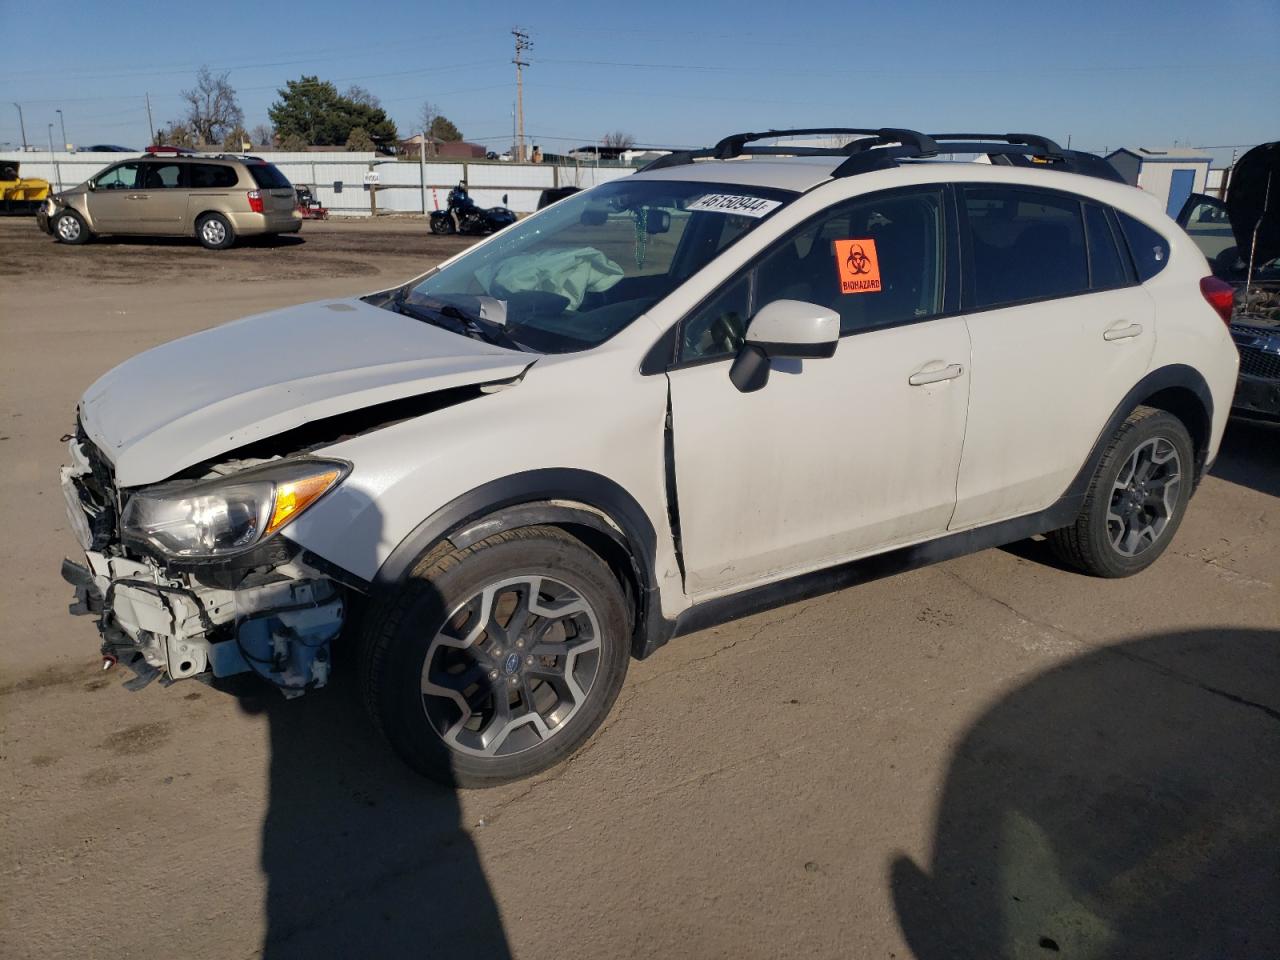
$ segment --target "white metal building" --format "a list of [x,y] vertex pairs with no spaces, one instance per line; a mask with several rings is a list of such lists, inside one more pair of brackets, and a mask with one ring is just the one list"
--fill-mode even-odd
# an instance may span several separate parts
[[1164,206],[1169,216],[1176,216],[1191,193],[1205,193],[1211,160],[1211,156],[1201,151],[1185,148],[1122,147],[1108,154],[1106,158],[1127,181],[1156,197]]

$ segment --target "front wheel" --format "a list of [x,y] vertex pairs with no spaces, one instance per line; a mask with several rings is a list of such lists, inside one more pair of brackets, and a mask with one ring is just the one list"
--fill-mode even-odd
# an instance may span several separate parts
[[528,527],[500,533],[462,550],[443,544],[421,560],[395,594],[370,611],[363,643],[362,683],[367,709],[395,750],[414,769],[448,786],[488,787],[534,774],[564,759],[587,740],[607,714],[621,688],[629,661],[628,619],[622,590],[607,564],[580,541],[555,527]]
[[446,235],[453,232],[453,225],[450,218],[437,216],[430,218],[430,228],[432,233],[439,235]]
[[91,238],[91,234],[83,219],[75,212],[71,210],[62,210],[56,214],[53,220],[53,234],[59,242],[75,245],[84,244]]
[[1186,427],[1175,415],[1157,409],[1141,406],[1119,427],[1104,452],[1076,522],[1047,536],[1056,554],[1068,564],[1092,575],[1112,578],[1130,576],[1148,568],[1168,547],[1185,513],[1194,483],[1194,448]]

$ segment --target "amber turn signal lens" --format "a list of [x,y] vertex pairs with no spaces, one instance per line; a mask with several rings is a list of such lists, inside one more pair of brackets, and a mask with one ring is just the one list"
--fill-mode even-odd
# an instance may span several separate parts
[[279,483],[276,489],[272,514],[263,536],[269,536],[278,530],[297,514],[302,511],[327,491],[341,477],[341,472],[337,469],[298,479]]

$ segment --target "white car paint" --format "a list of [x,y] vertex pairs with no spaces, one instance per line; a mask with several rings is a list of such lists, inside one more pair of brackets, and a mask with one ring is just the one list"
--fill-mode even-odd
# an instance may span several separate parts
[[[432,512],[490,481],[541,468],[575,468],[611,479],[640,504],[656,534],[655,576],[663,616],[672,618],[695,602],[1044,507],[1063,493],[1122,396],[1156,365],[1187,364],[1202,373],[1215,399],[1209,458],[1217,452],[1235,383],[1235,350],[1225,328],[1195,288],[1208,269],[1195,247],[1139,190],[1051,170],[972,164],[918,163],[831,181],[834,160],[708,162],[658,169],[637,177],[806,190],[612,338],[580,353],[538,356],[488,346],[356,301],[326,301],[252,318],[161,347],[122,365],[91,387],[80,408],[90,435],[114,462],[121,487],[151,483],[239,446],[318,417],[447,387],[522,378],[505,389],[317,449],[353,464],[346,481],[286,527],[283,536],[368,581]],[[1144,286],[915,323],[843,337],[833,357],[778,365],[766,389],[744,395],[728,381],[730,358],[655,375],[640,373],[641,360],[672,325],[784,233],[837,201],[894,187],[959,181],[1051,188],[1093,198],[1153,224],[1173,245],[1167,269]],[[675,481],[685,566],[682,576],[670,522],[663,434],[669,396],[672,409]],[[1143,325],[1142,336],[1106,341],[1102,333],[1118,323]],[[912,386],[909,377],[957,365],[961,374]]]

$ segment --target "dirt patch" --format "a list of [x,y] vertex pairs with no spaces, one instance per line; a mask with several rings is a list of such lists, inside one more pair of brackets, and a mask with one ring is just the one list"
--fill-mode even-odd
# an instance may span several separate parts
[[153,722],[140,724],[128,727],[115,733],[103,740],[99,747],[123,756],[132,756],[148,753],[156,749],[171,737],[171,728],[169,722]]

